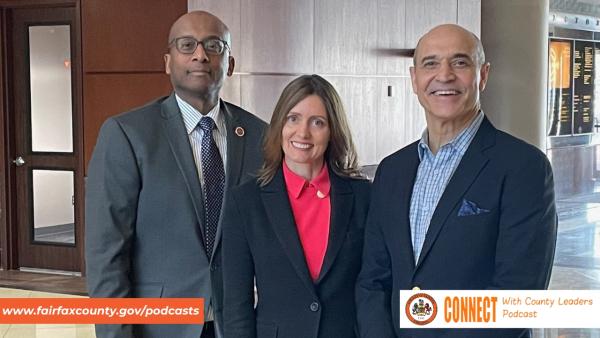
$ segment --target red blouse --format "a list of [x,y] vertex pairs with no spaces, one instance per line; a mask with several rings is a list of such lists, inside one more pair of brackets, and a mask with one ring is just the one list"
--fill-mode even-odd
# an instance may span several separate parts
[[329,236],[331,207],[330,202],[330,181],[326,164],[324,164],[320,172],[313,180],[309,182],[302,177],[292,172],[284,161],[283,170],[289,200],[293,213],[298,233],[303,249],[307,265],[311,276],[314,282],[318,279],[320,273],[327,248]]

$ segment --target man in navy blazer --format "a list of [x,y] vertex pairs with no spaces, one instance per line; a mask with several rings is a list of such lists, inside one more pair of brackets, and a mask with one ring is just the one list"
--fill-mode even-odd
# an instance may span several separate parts
[[262,163],[261,137],[267,124],[245,110],[219,99],[219,93],[225,77],[233,74],[234,60],[230,53],[230,33],[224,23],[208,12],[196,11],[185,14],[174,23],[170,31],[168,52],[165,56],[166,71],[170,76],[174,91],[170,96],[157,99],[144,106],[108,119],[102,127],[89,167],[86,189],[86,259],[88,291],[91,297],[205,298],[205,325],[96,325],[97,338],[205,338],[222,337],[219,325],[222,319],[221,225],[215,229],[214,245],[206,244],[213,233],[207,231],[207,214],[213,212],[219,217],[217,208],[206,208],[206,178],[211,172],[204,169],[204,135],[199,120],[208,118],[215,119],[211,135],[222,160],[221,167],[225,177],[221,187],[226,195],[230,188],[252,177]]
[[425,111],[427,126],[422,138],[381,161],[374,181],[370,210],[366,228],[362,268],[356,287],[357,312],[360,336],[364,338],[417,337],[528,337],[531,330],[521,329],[500,330],[450,329],[403,329],[399,327],[399,290],[470,289],[545,289],[548,285],[553,260],[556,237],[556,214],[551,166],[543,153],[534,147],[493,127],[481,110],[479,97],[487,82],[490,65],[486,63],[482,45],[474,34],[456,25],[441,25],[431,30],[420,39],[414,54],[414,65],[410,69],[413,89]]

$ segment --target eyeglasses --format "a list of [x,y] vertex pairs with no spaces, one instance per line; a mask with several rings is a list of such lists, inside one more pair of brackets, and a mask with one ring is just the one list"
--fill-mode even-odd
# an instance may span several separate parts
[[170,47],[174,44],[176,48],[180,53],[185,54],[192,54],[196,51],[198,44],[202,45],[203,49],[207,54],[216,55],[220,55],[224,53],[225,49],[229,49],[227,42],[218,38],[208,38],[201,41],[197,40],[192,37],[180,37],[173,40],[169,45]]

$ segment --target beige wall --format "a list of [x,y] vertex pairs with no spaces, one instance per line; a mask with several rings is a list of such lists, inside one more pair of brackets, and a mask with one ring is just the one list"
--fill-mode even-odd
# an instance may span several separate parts
[[[233,36],[233,54],[236,58],[236,71],[233,77],[228,79],[222,94],[224,98],[242,106],[268,121],[276,101],[284,86],[297,75],[317,73],[331,81],[343,97],[362,164],[375,164],[394,151],[418,138],[424,127],[424,117],[420,106],[412,92],[408,68],[411,58],[387,55],[391,49],[414,48],[419,36],[433,26],[443,23],[458,23],[480,34],[480,0],[229,0],[188,0],[188,10],[207,10],[222,18],[229,27]],[[390,85],[392,96],[387,96]]]

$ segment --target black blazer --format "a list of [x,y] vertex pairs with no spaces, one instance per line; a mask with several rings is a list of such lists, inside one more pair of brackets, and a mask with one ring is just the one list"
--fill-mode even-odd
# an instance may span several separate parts
[[417,329],[411,330],[399,329],[399,290],[409,290],[416,286],[423,290],[448,289],[545,289],[548,285],[553,260],[557,229],[552,170],[546,156],[536,148],[497,129],[485,118],[447,186],[433,214],[418,262],[414,263],[409,217],[411,195],[419,163],[416,142],[384,159],[379,167],[374,181],[370,213],[366,228],[363,266],[357,284],[357,304],[360,333],[363,338],[419,337],[529,337],[529,330],[518,329],[502,330]]
[[[320,276],[316,282],[311,279],[297,232],[281,168],[269,184],[261,188],[255,180],[236,188],[229,193],[223,217],[223,257],[225,338],[311,338],[350,338],[356,336],[355,318],[356,314],[353,293],[356,278],[360,268],[364,226],[368,207],[370,185],[368,181],[339,177],[330,170],[331,190],[331,216],[329,241]],[[258,295],[256,310],[253,288],[255,278]]]

